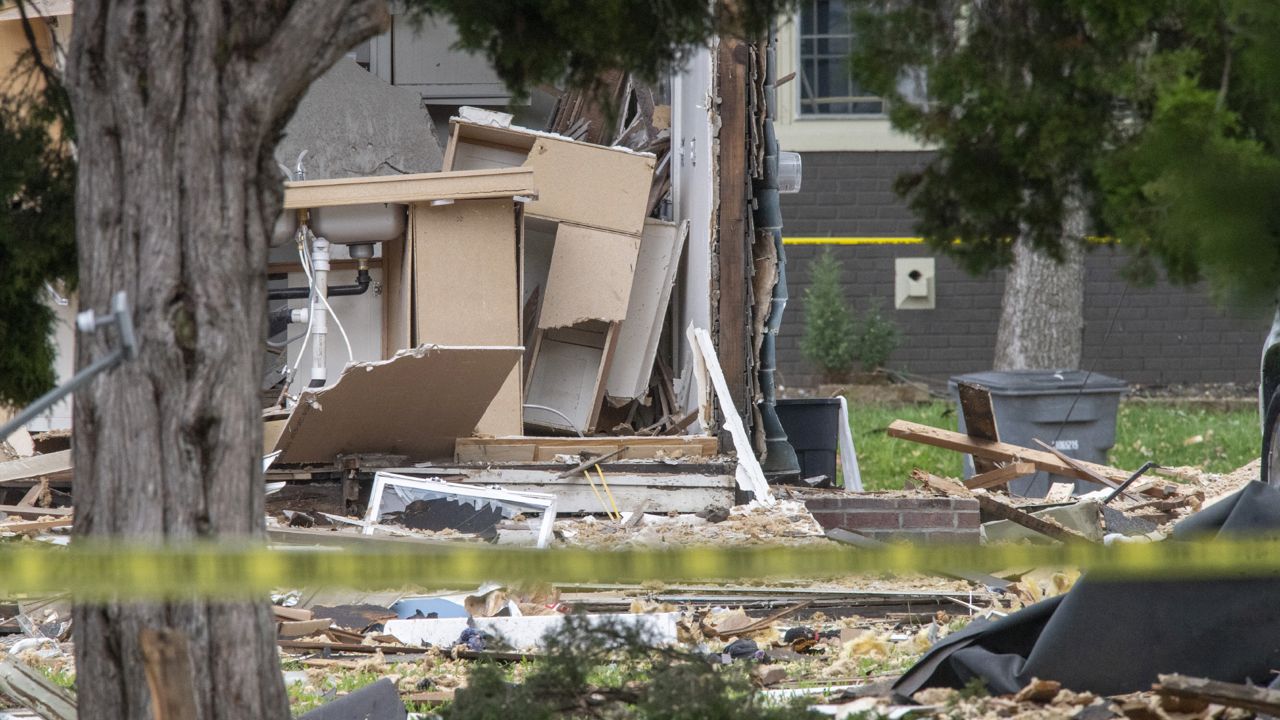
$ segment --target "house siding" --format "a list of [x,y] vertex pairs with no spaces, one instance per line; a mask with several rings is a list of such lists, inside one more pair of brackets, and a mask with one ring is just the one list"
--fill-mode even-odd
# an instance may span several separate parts
[[[804,296],[814,259],[828,246],[843,263],[843,284],[846,296],[859,310],[876,301],[901,330],[901,343],[888,366],[936,380],[991,368],[1003,286],[1003,270],[976,278],[923,245],[787,245],[788,277],[791,298],[778,342],[781,382],[789,387],[811,387],[820,381],[816,370],[802,355],[799,345],[804,325]],[[1226,311],[1216,308],[1203,286],[1182,287],[1163,282],[1147,288],[1130,285],[1119,274],[1126,258],[1122,250],[1095,246],[1086,257],[1085,324],[1082,367],[1143,385],[1190,383],[1256,383],[1261,349],[1269,326],[1269,309]],[[803,153],[804,175],[801,193],[783,196],[784,237],[898,237],[914,235],[912,215],[892,189],[895,177],[928,161],[930,153],[898,152]],[[935,310],[893,310],[895,257],[936,257]]]

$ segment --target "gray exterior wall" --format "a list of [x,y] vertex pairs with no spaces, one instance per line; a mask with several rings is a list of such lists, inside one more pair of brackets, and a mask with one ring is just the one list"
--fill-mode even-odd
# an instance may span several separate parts
[[[780,380],[785,387],[810,387],[819,383],[817,372],[803,357],[798,346],[804,327],[804,290],[809,281],[811,261],[829,246],[843,262],[845,294],[859,310],[875,299],[901,330],[901,345],[890,360],[889,367],[941,380],[957,374],[990,369],[1003,287],[1003,271],[983,277],[971,277],[946,258],[918,245],[787,245],[790,298],[778,343]],[[1083,368],[1147,386],[1186,383],[1256,383],[1261,349],[1269,324],[1269,310],[1224,312],[1217,309],[1201,287],[1187,288],[1161,283],[1153,287],[1130,287],[1117,273],[1125,258],[1118,250],[1098,246],[1087,256]],[[928,153],[877,153],[805,153],[802,192],[783,196],[784,237],[889,237],[914,235],[911,215],[891,188],[896,175],[927,160]],[[894,258],[935,256],[937,308],[933,310],[893,310]]]

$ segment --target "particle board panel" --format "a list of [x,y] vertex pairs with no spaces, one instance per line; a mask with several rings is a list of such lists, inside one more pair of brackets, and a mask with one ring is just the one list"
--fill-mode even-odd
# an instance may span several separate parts
[[625,401],[640,397],[647,390],[672,292],[684,242],[690,225],[687,220],[678,226],[673,223],[651,219],[646,221],[645,230],[641,237],[634,279],[625,318],[620,327],[615,357],[606,381],[606,395],[613,401]]
[[[414,324],[416,342],[456,345],[521,345],[519,254],[515,204],[509,199],[464,201],[446,205],[416,205],[412,207]],[[485,434],[518,434],[522,429],[520,370],[517,362],[475,430]]]
[[452,457],[455,439],[470,436],[486,409],[520,359],[521,347],[478,347],[426,345],[384,361],[349,365],[334,385],[317,391],[305,391],[290,415],[275,449],[282,451],[278,464],[328,464],[341,454],[386,453],[424,461]]
[[593,320],[619,322],[626,319],[640,245],[639,236],[609,232],[561,222],[557,229],[537,326],[542,329],[568,327]]
[[458,438],[454,455],[458,462],[532,462],[552,461],[556,455],[587,453],[603,455],[625,447],[626,451],[612,460],[633,460],[677,457],[692,458],[710,458],[718,454],[718,439],[711,436],[673,436],[669,437],[625,436],[576,438],[559,438],[528,436],[487,438]]
[[655,161],[653,154],[596,145],[517,127],[498,127],[452,118],[449,144],[445,151],[444,166],[447,170],[461,171],[519,166],[534,173],[534,183],[538,185],[537,199],[530,203],[526,211],[530,216],[571,223],[638,236],[642,230]]
[[295,181],[285,182],[284,210],[380,203],[427,203],[439,200],[510,199],[516,197],[532,198],[538,195],[533,172],[530,168],[501,168],[450,172]]

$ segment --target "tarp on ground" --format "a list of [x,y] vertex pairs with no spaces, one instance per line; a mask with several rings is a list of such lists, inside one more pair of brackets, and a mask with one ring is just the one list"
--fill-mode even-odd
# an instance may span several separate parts
[[[1230,682],[1268,685],[1280,663],[1280,578],[1227,578],[1191,581],[1101,581],[1084,577],[1066,594],[1040,602],[996,621],[979,620],[938,643],[894,684],[894,694],[903,699],[926,687],[963,687],[974,678],[981,678],[993,694],[1015,693],[1035,678],[1058,681],[1071,690],[1110,695],[1150,689],[1158,674],[1179,673]],[[1180,522],[1167,543],[1197,538],[1280,532],[1280,489],[1254,481],[1234,495]]]

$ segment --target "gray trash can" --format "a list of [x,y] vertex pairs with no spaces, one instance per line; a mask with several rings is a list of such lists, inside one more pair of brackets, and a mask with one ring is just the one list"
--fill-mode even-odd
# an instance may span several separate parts
[[[1034,370],[1030,371],[990,371],[952,377],[949,383],[950,395],[956,401],[959,431],[966,432],[963,415],[959,406],[958,383],[968,383],[989,389],[1000,441],[1039,450],[1034,438],[1055,446],[1067,456],[1085,461],[1105,464],[1107,451],[1114,445],[1119,401],[1127,389],[1127,383],[1116,378],[1079,371]],[[1012,494],[1030,497],[1045,497],[1053,482],[1074,482],[1077,494],[1101,488],[1095,483],[1040,472],[1033,476],[1009,482],[1009,489]],[[965,456],[965,478],[973,474],[972,458]]]

